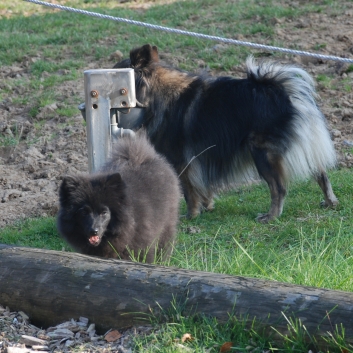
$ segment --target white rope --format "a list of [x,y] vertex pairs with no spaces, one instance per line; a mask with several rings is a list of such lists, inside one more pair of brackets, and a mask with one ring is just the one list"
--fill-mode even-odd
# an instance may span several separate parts
[[339,57],[335,56],[318,54],[309,52],[278,47],[237,40],[214,36],[193,32],[166,27],[123,18],[116,17],[69,7],[37,0],[23,0],[25,1],[58,9],[72,12],[115,21],[146,27],[151,29],[163,31],[171,33],[186,35],[220,42],[239,45],[259,49],[271,51],[276,51],[296,55],[312,57],[324,60],[330,60],[348,63],[353,63],[353,59]]

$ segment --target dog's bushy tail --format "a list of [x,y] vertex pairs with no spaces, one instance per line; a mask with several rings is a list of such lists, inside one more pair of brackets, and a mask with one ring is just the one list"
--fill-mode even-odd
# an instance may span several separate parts
[[164,159],[163,157],[156,153],[155,149],[150,143],[144,130],[142,130],[138,132],[137,131],[136,136],[125,136],[114,141],[113,148],[111,155],[107,164],[103,169],[105,171],[111,171],[112,167],[114,171],[114,169],[116,164],[119,163],[120,167],[127,165],[134,166],[138,166],[151,160]]
[[292,118],[290,146],[284,156],[284,161],[287,177],[299,177],[303,178],[316,175],[336,165],[336,156],[334,147],[327,126],[326,120],[316,103],[317,94],[315,88],[315,83],[312,77],[304,69],[288,64],[283,65],[275,62],[265,61],[257,65],[254,59],[251,55],[247,60],[248,77],[260,81],[271,81],[282,86],[287,94],[293,106],[295,113]]

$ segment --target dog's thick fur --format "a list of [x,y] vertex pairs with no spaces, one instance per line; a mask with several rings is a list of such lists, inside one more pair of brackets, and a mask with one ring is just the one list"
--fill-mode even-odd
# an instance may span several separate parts
[[290,179],[314,177],[322,189],[325,199],[324,206],[335,206],[338,202],[325,171],[335,166],[336,160],[335,152],[325,120],[315,101],[316,94],[312,77],[305,71],[299,67],[271,62],[263,62],[257,65],[251,56],[247,61],[247,79],[238,79],[227,77],[212,77],[188,73],[168,66],[160,62],[157,48],[148,44],[130,51],[130,58],[118,63],[115,68],[132,67],[135,71],[137,100],[146,107],[144,126],[152,143],[158,152],[164,154],[180,176],[182,186],[187,203],[189,217],[197,216],[202,208],[213,209],[213,194],[220,190],[233,187],[237,183],[242,182],[256,173],[268,183],[271,196],[270,212],[258,216],[257,221],[266,222],[281,215],[287,185]]
[[60,207],[57,224],[59,231],[65,240],[78,252],[89,255],[126,259],[136,259],[150,263],[166,259],[170,254],[175,237],[178,220],[179,202],[181,196],[178,177],[165,158],[157,154],[144,135],[133,138],[125,137],[118,140],[114,147],[115,151],[111,159],[100,173],[84,176],[65,176],[59,190]]

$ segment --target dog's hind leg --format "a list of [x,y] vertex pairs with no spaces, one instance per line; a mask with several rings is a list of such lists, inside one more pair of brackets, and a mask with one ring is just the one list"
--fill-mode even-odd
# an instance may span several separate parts
[[188,176],[188,171],[185,171],[180,177],[180,179],[183,191],[187,206],[187,213],[186,217],[190,219],[197,217],[200,213],[200,198],[198,194],[190,181],[189,177]]
[[284,170],[282,164],[282,157],[278,154],[271,153],[269,150],[251,146],[251,153],[259,174],[267,183],[270,190],[271,200],[271,204],[269,212],[265,214],[259,214],[256,220],[262,223],[267,223],[271,220],[281,215],[283,208],[284,199],[286,194],[286,187]]
[[202,195],[201,197],[202,201],[202,205],[205,211],[212,211],[214,208],[214,197],[213,192],[209,191],[208,190],[207,195]]
[[318,183],[324,194],[324,196],[325,200],[320,203],[324,207],[333,207],[337,206],[339,202],[333,191],[332,186],[326,173],[327,172],[322,172],[316,176],[315,175],[315,179]]

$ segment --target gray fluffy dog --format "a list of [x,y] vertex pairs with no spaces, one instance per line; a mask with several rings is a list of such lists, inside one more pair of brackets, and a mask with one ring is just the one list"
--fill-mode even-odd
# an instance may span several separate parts
[[98,174],[79,176],[68,176],[64,177],[59,191],[60,203],[57,225],[62,237],[77,251],[84,254],[109,258],[134,259],[151,263],[169,258],[175,238],[179,212],[180,189],[177,175],[164,157],[156,153],[144,135],[140,133],[135,138],[125,137],[118,140],[114,147],[114,153],[112,157],[102,170]]

